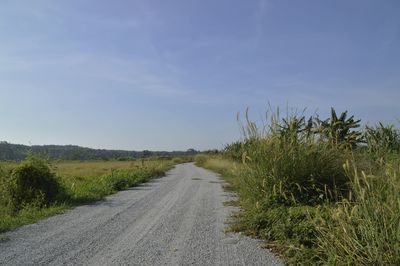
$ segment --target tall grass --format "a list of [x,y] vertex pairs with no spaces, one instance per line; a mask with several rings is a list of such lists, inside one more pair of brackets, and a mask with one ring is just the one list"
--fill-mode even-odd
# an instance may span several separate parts
[[317,237],[318,250],[322,260],[331,264],[348,265],[400,265],[400,165],[398,160],[395,164],[387,164],[382,167],[383,172],[378,175],[369,175],[364,172],[360,172],[355,166],[351,166],[348,162],[345,167],[348,173],[353,193],[347,198],[340,202],[330,210],[330,219],[324,221],[318,228],[318,239]]
[[[278,197],[289,204],[303,203],[314,204],[322,201],[335,199],[348,191],[347,183],[348,179],[342,166],[344,161],[352,156],[351,151],[346,149],[346,145],[338,146],[339,142],[347,140],[346,135],[341,138],[336,137],[342,134],[328,134],[328,129],[321,129],[311,118],[306,120],[304,116],[296,114],[290,115],[283,119],[279,118],[279,112],[271,114],[270,123],[260,129],[255,123],[250,121],[246,113],[246,124],[242,130],[244,138],[240,144],[236,143],[229,145],[225,148],[226,154],[234,159],[239,158],[242,163],[248,165],[248,174],[241,178],[245,181],[244,187],[250,188],[249,195],[257,200],[274,198],[274,201]],[[323,141],[323,137],[317,132],[323,132],[324,137],[331,135],[334,141]],[[352,136],[354,132],[347,132]]]
[[372,154],[378,157],[383,157],[389,153],[400,153],[400,130],[395,128],[394,125],[385,125],[380,122],[379,121],[378,125],[370,127],[371,126],[366,126],[364,133],[364,137],[367,144],[368,151]]
[[[265,239],[269,246],[284,256],[288,264],[381,265],[399,265],[400,251],[400,202],[398,166],[400,162],[400,156],[396,148],[395,129],[391,127],[367,128],[365,132],[359,131],[360,121],[344,112],[338,115],[333,108],[328,119],[311,118],[307,120],[302,113],[292,113],[281,119],[278,112],[269,112],[268,123],[260,126],[250,120],[247,111],[242,129],[243,139],[226,146],[223,156],[204,157],[198,163],[223,174],[238,193],[242,210],[232,229]],[[367,146],[361,144],[363,135],[367,140]],[[380,136],[386,136],[382,145]],[[238,170],[228,170],[234,165]]]

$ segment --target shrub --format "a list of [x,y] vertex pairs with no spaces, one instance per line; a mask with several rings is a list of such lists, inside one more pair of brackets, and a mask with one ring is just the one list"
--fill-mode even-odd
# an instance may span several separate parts
[[8,203],[13,210],[19,210],[29,204],[36,204],[40,206],[53,202],[61,190],[60,184],[54,174],[50,170],[46,162],[36,157],[29,156],[27,160],[13,170],[8,178],[5,178],[5,189],[8,195]]

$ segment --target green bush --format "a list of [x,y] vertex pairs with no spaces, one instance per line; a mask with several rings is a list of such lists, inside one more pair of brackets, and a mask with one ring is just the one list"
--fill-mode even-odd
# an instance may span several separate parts
[[50,170],[46,162],[38,158],[29,155],[29,158],[19,166],[13,169],[9,177],[4,178],[4,189],[7,193],[8,203],[12,210],[16,211],[21,209],[26,205],[33,204],[41,206],[54,202],[61,191],[61,187],[55,175]]

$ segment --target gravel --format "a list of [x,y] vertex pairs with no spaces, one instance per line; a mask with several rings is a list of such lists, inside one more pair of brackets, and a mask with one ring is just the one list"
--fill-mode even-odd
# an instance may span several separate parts
[[81,206],[63,213],[5,234],[11,240],[0,242],[0,265],[283,265],[279,259],[267,250],[260,248],[260,242],[239,234],[225,233],[227,219],[235,208],[223,206],[223,202],[232,199],[232,194],[224,191],[216,174],[190,163],[178,165],[163,177],[113,195],[94,204]]

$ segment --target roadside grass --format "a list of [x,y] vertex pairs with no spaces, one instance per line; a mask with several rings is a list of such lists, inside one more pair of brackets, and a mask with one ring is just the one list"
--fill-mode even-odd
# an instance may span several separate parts
[[195,157],[195,161],[196,165],[212,170],[222,175],[223,179],[229,181],[228,185],[237,182],[238,180],[236,177],[242,172],[245,166],[237,162],[227,159],[222,156],[214,155],[215,156],[205,155],[200,154]]
[[164,175],[166,171],[172,168],[175,164],[190,161],[192,158],[151,158],[147,159],[131,161],[72,161],[50,162],[48,165],[50,170],[61,186],[62,190],[56,200],[43,204],[36,201],[25,203],[18,209],[13,209],[10,203],[11,199],[6,197],[9,193],[5,184],[16,168],[20,167],[21,163],[9,162],[1,162],[0,187],[0,192],[2,196],[0,199],[0,233],[17,228],[22,225],[32,223],[49,216],[62,213],[69,208],[83,204],[99,200],[118,191],[126,189],[160,176]]
[[[364,176],[360,170],[353,168],[347,172],[353,193],[350,199],[343,199],[336,202],[324,202],[313,204],[288,203],[280,200],[263,199],[253,194],[248,186],[247,178],[258,178],[245,170],[248,166],[228,160],[220,156],[209,156],[207,160],[196,164],[221,174],[222,178],[230,184],[229,190],[235,191],[238,195],[238,201],[232,204],[241,206],[241,212],[236,214],[230,226],[230,231],[243,232],[248,235],[266,240],[265,247],[270,248],[283,257],[286,262],[290,265],[400,265],[400,203],[399,199],[400,191],[400,156],[396,162],[382,167],[380,174]],[[354,166],[346,165],[347,169]]]
[[66,189],[71,198],[72,202],[76,204],[94,201],[101,199],[105,196],[141,183],[153,178],[161,176],[175,164],[172,160],[159,160],[151,159],[149,160],[126,161],[90,162],[63,162],[55,164],[51,166],[60,178],[63,185]]
[[369,174],[360,170],[354,165],[346,164],[345,168],[348,174],[353,192],[351,196],[332,206],[329,210],[329,219],[321,220],[317,226],[317,250],[322,261],[332,265],[400,265],[400,155],[393,161],[383,164],[380,172]]
[[2,233],[19,227],[23,225],[34,223],[44,218],[58,214],[62,213],[67,209],[73,206],[71,203],[55,203],[54,205],[41,207],[31,206],[26,206],[16,214],[11,213],[7,208],[0,209],[0,232]]
[[[228,145],[220,155],[197,155],[196,164],[221,174],[223,178],[237,194],[241,212],[237,214],[229,229],[266,240],[266,246],[282,256],[288,265],[400,265],[400,154],[397,148],[400,142],[398,131],[391,126],[368,127],[368,132],[354,132],[359,123],[351,117],[347,118],[347,111],[338,116],[332,108],[331,118],[324,120],[306,120],[303,116],[293,115],[280,119],[278,114],[272,114],[270,123],[260,128],[246,117],[242,140]],[[362,134],[368,134],[367,143],[362,145],[357,144],[361,139]],[[385,145],[381,147],[377,139],[385,139]]]

